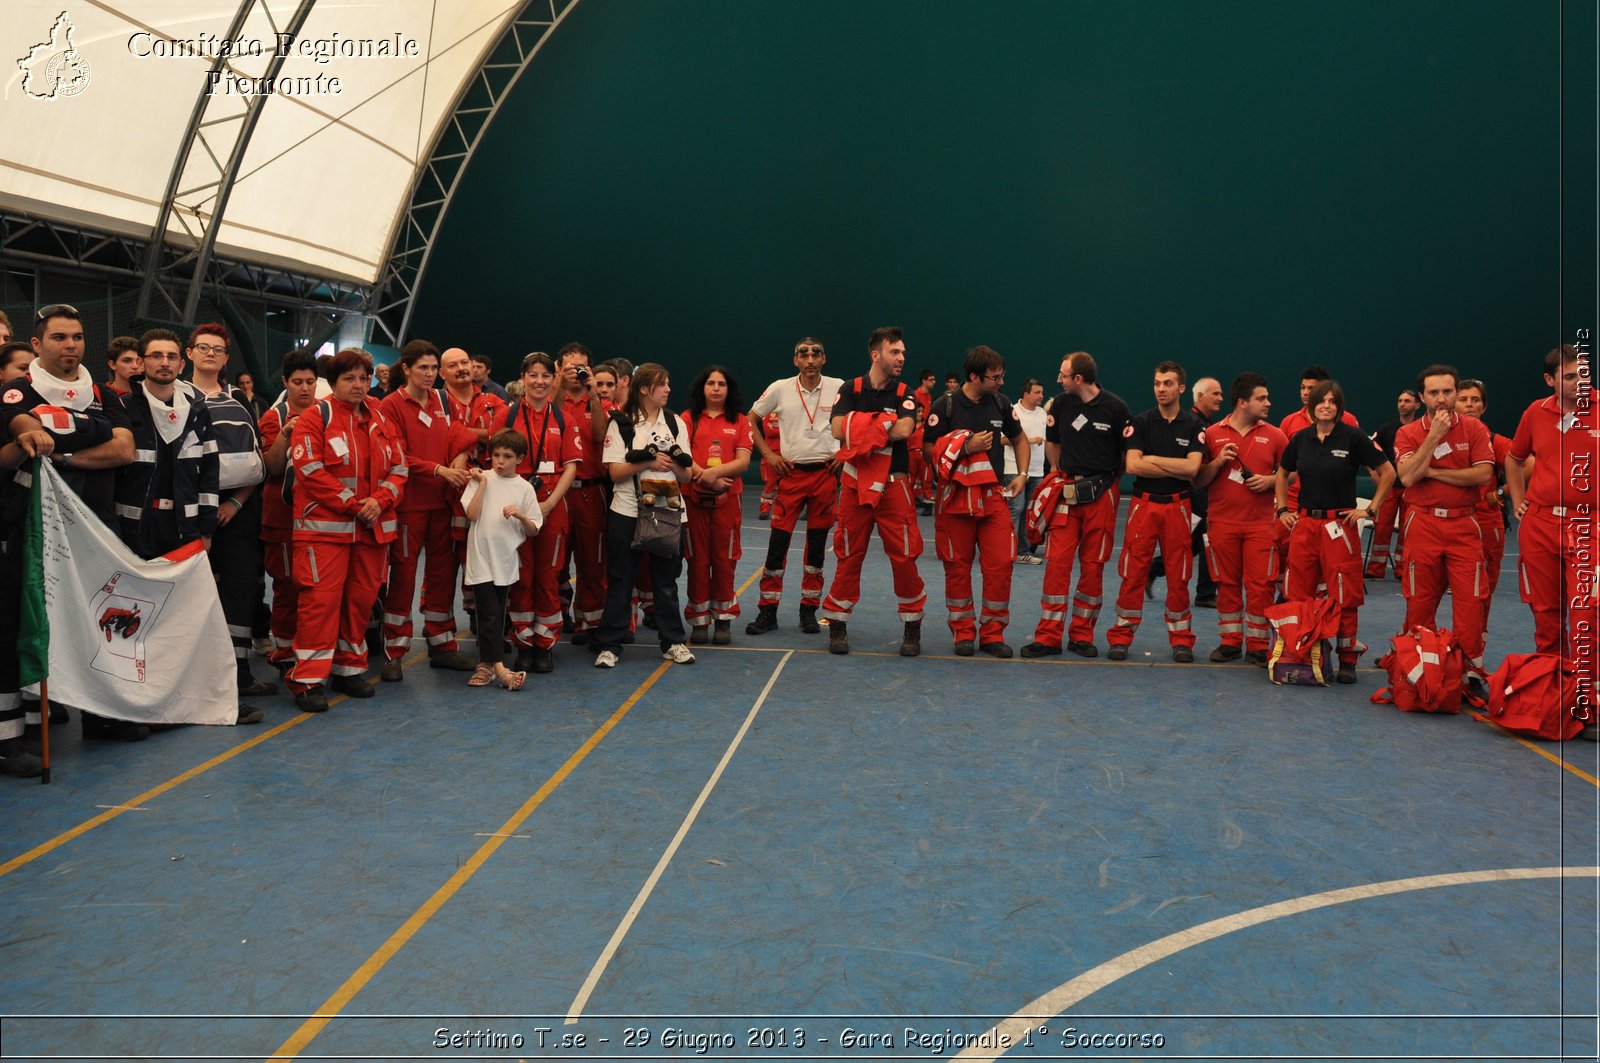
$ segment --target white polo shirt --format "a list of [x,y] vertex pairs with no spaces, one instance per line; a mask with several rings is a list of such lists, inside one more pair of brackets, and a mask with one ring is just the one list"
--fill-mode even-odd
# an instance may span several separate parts
[[797,375],[772,382],[752,406],[750,412],[753,423],[775,411],[779,417],[781,454],[787,461],[808,463],[828,460],[836,453],[839,443],[831,434],[831,418],[843,380],[823,375],[814,391],[805,391]]

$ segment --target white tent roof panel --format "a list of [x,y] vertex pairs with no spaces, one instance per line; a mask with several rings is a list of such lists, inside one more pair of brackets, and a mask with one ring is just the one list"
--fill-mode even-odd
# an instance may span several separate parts
[[[513,0],[322,0],[314,7],[278,75],[279,92],[266,99],[227,204],[216,246],[225,255],[374,283],[411,193],[414,177],[467,83],[522,4]],[[11,61],[0,73],[0,205],[64,221],[147,235],[155,224],[182,137],[239,4],[230,0],[115,0],[71,5],[62,24],[62,1],[11,0],[0,15],[0,56]],[[225,163],[245,108],[235,78],[261,78],[296,7],[295,0],[254,2],[220,85],[207,99],[205,145],[196,144],[179,184],[179,214],[192,220],[215,210],[217,163]]]

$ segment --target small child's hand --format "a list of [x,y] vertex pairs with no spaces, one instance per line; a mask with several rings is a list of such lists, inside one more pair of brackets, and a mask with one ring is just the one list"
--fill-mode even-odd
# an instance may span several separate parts
[[477,482],[483,480],[483,470],[474,466],[469,469],[468,473],[472,481]]
[[503,516],[507,519],[521,519],[522,515],[515,505],[506,505],[503,510]]

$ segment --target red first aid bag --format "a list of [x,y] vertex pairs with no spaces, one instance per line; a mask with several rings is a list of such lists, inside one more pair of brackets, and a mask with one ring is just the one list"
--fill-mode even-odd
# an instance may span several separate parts
[[1583,690],[1574,665],[1554,653],[1509,654],[1489,679],[1489,719],[1507,730],[1520,735],[1556,741],[1564,741],[1575,737],[1592,717],[1592,699]]
[[1283,685],[1327,686],[1336,667],[1333,657],[1331,639],[1337,635],[1340,612],[1339,604],[1328,597],[1282,603],[1267,608],[1264,614],[1274,628],[1275,638],[1268,659],[1268,676],[1273,683]]
[[1453,634],[1447,629],[1436,630],[1420,626],[1391,638],[1392,650],[1376,662],[1388,671],[1390,685],[1372,694],[1372,703],[1392,703],[1401,711],[1455,714],[1461,711],[1465,659]]

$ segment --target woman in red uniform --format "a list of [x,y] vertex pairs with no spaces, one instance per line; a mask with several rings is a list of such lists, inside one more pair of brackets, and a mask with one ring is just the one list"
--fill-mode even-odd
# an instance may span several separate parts
[[740,387],[724,366],[714,365],[702,370],[691,385],[689,406],[684,415],[694,461],[689,488],[685,493],[687,531],[687,600],[683,617],[691,629],[690,642],[698,645],[708,641],[721,645],[731,642],[731,622],[740,612],[735,591],[734,571],[741,554],[740,534],[742,477],[754,446],[752,426],[744,412]]
[[520,398],[508,408],[496,429],[511,428],[521,433],[528,442],[528,453],[519,461],[517,472],[534,484],[543,519],[538,533],[522,540],[517,580],[509,593],[508,630],[517,650],[514,670],[548,674],[554,669],[553,648],[562,630],[561,579],[569,529],[566,495],[574,480],[584,450],[580,433],[588,429],[588,423],[568,422],[555,398],[556,370],[553,359],[544,352],[531,352],[522,361]]
[[273,645],[268,661],[283,675],[292,664],[299,591],[293,576],[293,541],[291,508],[284,494],[284,479],[288,468],[293,428],[298,418],[314,405],[317,380],[315,356],[308,350],[296,350],[285,354],[280,371],[284,387],[284,396],[263,414],[259,424],[267,476],[263,489],[262,532],[265,570],[273,581],[270,629]]
[[[1315,599],[1319,585],[1325,586],[1324,595],[1337,601],[1341,608],[1337,645],[1339,683],[1356,683],[1355,666],[1365,648],[1357,639],[1359,606],[1365,601],[1359,520],[1372,518],[1395,481],[1394,467],[1370,438],[1344,421],[1344,395],[1336,383],[1327,379],[1315,385],[1306,399],[1312,425],[1292,436],[1281,456],[1276,485],[1277,515],[1290,534],[1285,592],[1289,600]],[[1372,471],[1377,486],[1368,508],[1356,509],[1356,476],[1362,466]],[[1298,474],[1297,510],[1291,510],[1288,503],[1289,474]]]
[[350,348],[336,353],[325,371],[333,393],[298,418],[292,428],[294,577],[300,589],[298,625],[294,637],[294,664],[286,677],[298,707],[307,712],[327,711],[324,685],[354,698],[372,697],[373,689],[367,682],[366,627],[387,569],[389,544],[397,537],[396,509],[409,471],[398,435],[367,392],[373,362],[365,350]]

